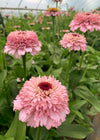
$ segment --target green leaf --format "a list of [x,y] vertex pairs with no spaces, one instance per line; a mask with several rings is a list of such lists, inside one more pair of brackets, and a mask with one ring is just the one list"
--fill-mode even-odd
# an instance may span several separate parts
[[33,57],[31,59],[26,62],[26,68],[29,70],[30,69],[32,65]]
[[52,64],[49,69],[46,71],[46,75],[49,76],[51,73],[51,71],[53,67]]
[[61,126],[56,129],[57,134],[60,136],[65,136],[73,138],[82,139],[84,138],[93,131],[92,128],[88,128],[83,126],[79,124],[70,124],[64,125],[62,124]]
[[48,44],[48,49],[51,53],[52,55],[54,52],[54,44],[52,43],[50,44]]
[[79,83],[82,77],[83,73],[83,71],[82,70],[78,70],[76,69],[72,71],[69,75],[69,88],[71,88],[71,89],[76,87]]
[[3,55],[0,55],[0,66],[3,70]]
[[19,122],[18,115],[19,117],[19,112],[16,112],[13,122],[12,122],[10,127],[5,135],[7,137],[14,137],[15,139],[16,140],[24,140],[26,135],[26,124],[20,121]]
[[3,85],[3,82],[5,79],[7,75],[7,71],[5,69],[4,71],[0,73],[0,87],[4,86]]
[[[36,140],[37,128],[32,128],[30,127],[28,131],[28,135],[31,140]],[[40,140],[48,140],[48,131],[45,127],[41,127],[40,138]]]
[[65,120],[63,124],[67,124],[66,125],[73,122],[76,116],[77,115],[71,113],[67,116],[66,121]]
[[22,65],[16,65],[18,66],[14,66],[14,72],[17,78],[18,77],[23,78],[24,76],[24,71],[22,67],[20,66]]
[[58,68],[60,69],[53,70],[51,73],[52,76],[53,74],[55,78],[59,77],[60,73],[61,75],[62,69],[63,68]]
[[60,63],[60,58],[59,54],[55,54],[52,56],[53,58],[54,65],[55,63],[56,65]]
[[82,119],[84,119],[84,118],[81,112],[80,112],[76,110],[72,110],[73,113]]
[[14,137],[7,137],[0,135],[0,140],[15,140]]
[[9,82],[10,92],[13,99],[15,98],[18,93],[17,84],[17,83],[16,79],[14,79]]
[[95,53],[95,49],[92,47],[87,45],[87,47],[86,51],[88,52]]
[[35,65],[34,65],[37,71],[40,76],[44,76],[44,72],[43,71],[39,66]]
[[83,105],[87,103],[87,101],[83,100],[76,100],[76,102],[75,100],[71,106],[71,109],[75,110],[79,110]]
[[92,104],[97,111],[100,112],[100,105],[97,99],[93,94],[87,87],[83,86],[78,86],[80,87],[77,87],[74,91],[76,95],[84,99],[91,104]]

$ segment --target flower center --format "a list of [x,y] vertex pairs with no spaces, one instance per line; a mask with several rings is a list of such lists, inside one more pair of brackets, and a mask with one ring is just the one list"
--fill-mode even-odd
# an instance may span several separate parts
[[90,13],[86,13],[87,16],[92,14],[90,14]]
[[71,34],[74,36],[80,37],[78,36],[80,35],[73,33]]
[[52,12],[56,12],[60,10],[57,8],[49,8],[48,11]]
[[52,85],[50,83],[46,82],[41,82],[41,84],[40,82],[38,86],[43,90],[47,90],[52,89]]

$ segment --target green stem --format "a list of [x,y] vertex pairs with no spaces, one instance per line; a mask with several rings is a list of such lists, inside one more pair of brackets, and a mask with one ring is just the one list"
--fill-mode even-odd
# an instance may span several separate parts
[[91,47],[94,47],[95,43],[97,40],[97,35],[93,42]]
[[7,71],[7,67],[6,58],[6,54],[3,54],[3,69],[6,69]]
[[37,129],[36,140],[40,140],[40,135],[41,129],[40,125]]
[[82,52],[81,58],[80,61],[79,68],[80,70],[82,65],[84,54],[84,52]]
[[71,50],[70,55],[68,66],[65,79],[65,85],[66,85],[68,78],[70,68],[72,59],[73,51],[72,52]]
[[56,8],[58,8],[58,2],[56,2]]
[[88,69],[87,66],[82,76],[82,78],[84,78],[87,72]]
[[22,56],[23,65],[24,71],[24,81],[26,81],[26,54]]
[[56,17],[52,16],[53,24],[53,38],[54,40],[54,36],[55,28],[55,18]]

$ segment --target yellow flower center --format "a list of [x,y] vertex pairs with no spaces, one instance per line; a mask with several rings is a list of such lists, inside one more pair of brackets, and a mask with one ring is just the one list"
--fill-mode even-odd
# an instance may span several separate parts
[[49,8],[48,11],[52,12],[56,12],[60,10],[57,8]]

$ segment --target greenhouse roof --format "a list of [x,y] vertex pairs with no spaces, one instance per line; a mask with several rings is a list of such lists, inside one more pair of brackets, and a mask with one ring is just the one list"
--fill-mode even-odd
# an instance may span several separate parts
[[[6,11],[8,13],[11,12],[10,10],[14,10],[15,9],[10,9],[11,8],[25,8],[26,10],[29,9],[42,10],[46,10],[48,6],[49,7],[54,7],[56,6],[54,2],[51,0],[16,0],[16,3],[15,0],[0,0],[0,12],[2,13]],[[92,0],[63,0],[63,1],[60,5],[59,3],[59,8],[62,10],[66,10],[72,6],[76,7],[75,8],[75,10],[79,11],[83,10],[84,11],[89,11],[93,9],[95,9],[99,7],[100,7],[100,0],[94,0],[96,1]],[[10,11],[8,12],[8,11],[8,10]]]

